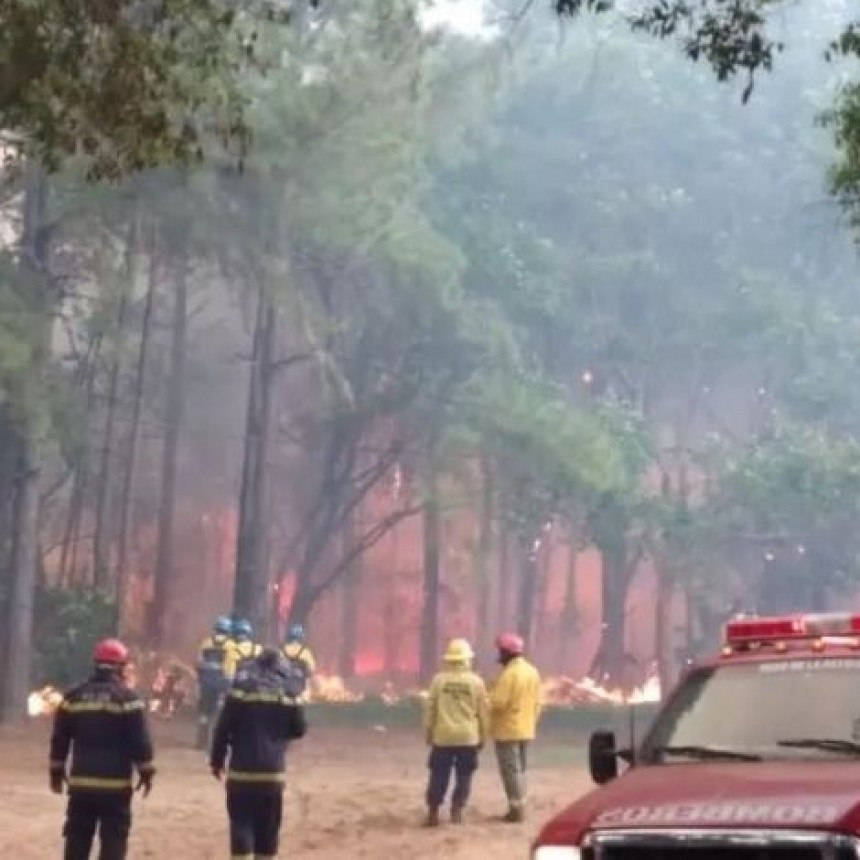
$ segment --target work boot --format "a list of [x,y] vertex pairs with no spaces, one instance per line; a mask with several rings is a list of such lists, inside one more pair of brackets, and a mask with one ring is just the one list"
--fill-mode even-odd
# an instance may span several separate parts
[[463,823],[463,807],[452,807],[451,814],[451,820],[452,824],[458,825]]
[[431,828],[438,827],[440,823],[439,811],[438,807],[428,807],[427,815],[424,824],[425,827]]
[[522,823],[525,819],[525,813],[523,807],[512,807],[502,819],[504,823]]

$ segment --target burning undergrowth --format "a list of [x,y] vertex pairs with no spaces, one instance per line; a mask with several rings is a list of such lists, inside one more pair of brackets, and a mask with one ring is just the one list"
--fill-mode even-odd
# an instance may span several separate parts
[[[604,685],[589,677],[578,680],[565,677],[552,677],[544,680],[543,691],[544,701],[548,707],[566,707],[623,706],[660,702],[661,690],[659,678],[654,674],[639,687],[627,692]],[[196,703],[196,683],[193,669],[176,659],[154,667],[147,680],[141,680],[135,667],[130,667],[126,682],[145,693],[150,713],[168,720]],[[422,701],[427,693],[419,688],[399,690],[391,683],[363,691],[352,688],[336,675],[317,674],[304,698],[306,702],[348,706],[373,698],[390,707]],[[55,686],[47,685],[41,689],[33,691],[28,698],[27,709],[30,717],[51,716],[60,704],[63,696]]]

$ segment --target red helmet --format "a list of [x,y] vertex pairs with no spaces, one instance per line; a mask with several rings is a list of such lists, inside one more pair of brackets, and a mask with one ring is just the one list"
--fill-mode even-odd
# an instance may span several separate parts
[[509,654],[516,655],[522,655],[525,649],[525,644],[523,639],[519,635],[511,633],[506,633],[498,636],[496,640],[496,646],[499,651],[503,651]]
[[127,647],[119,640],[113,638],[109,638],[100,641],[95,647],[93,651],[93,659],[96,664],[110,666],[123,666],[128,662],[129,656]]

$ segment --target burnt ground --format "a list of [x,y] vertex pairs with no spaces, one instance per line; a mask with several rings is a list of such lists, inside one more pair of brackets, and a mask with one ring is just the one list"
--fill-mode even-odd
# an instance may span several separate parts
[[[468,823],[462,827],[445,826],[435,832],[420,829],[426,753],[418,738],[403,730],[386,731],[364,728],[320,728],[293,748],[281,856],[314,860],[341,860],[346,857],[388,860],[482,860],[486,858],[527,858],[529,844],[541,822],[590,787],[583,767],[581,740],[556,736],[542,739],[535,747],[530,822],[523,826],[502,825],[492,819],[505,809],[492,754],[485,754],[477,779]],[[156,724],[159,776],[151,798],[136,803],[130,858],[202,860],[229,857],[222,787],[208,775],[203,756],[189,747],[193,728],[188,722]],[[49,792],[46,777],[48,720],[37,720],[25,728],[0,731],[0,857],[35,860],[59,856],[64,801]]]

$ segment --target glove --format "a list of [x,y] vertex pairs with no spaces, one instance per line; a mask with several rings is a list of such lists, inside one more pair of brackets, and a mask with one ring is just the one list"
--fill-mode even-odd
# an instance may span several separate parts
[[49,778],[50,790],[55,794],[62,794],[63,792],[66,781],[65,773],[62,771],[50,771]]
[[148,797],[152,789],[153,779],[155,774],[154,770],[140,771],[137,784],[135,788],[135,792],[141,792],[144,798]]
[[210,769],[214,779],[220,782],[223,778],[223,767],[216,766],[212,766]]

